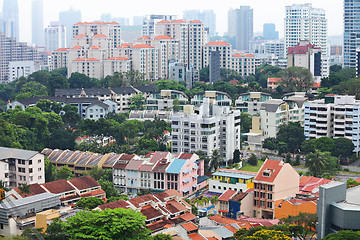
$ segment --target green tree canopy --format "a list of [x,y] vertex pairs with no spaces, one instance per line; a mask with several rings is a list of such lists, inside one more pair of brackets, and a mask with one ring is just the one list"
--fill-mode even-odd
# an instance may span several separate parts
[[98,206],[104,204],[104,201],[101,199],[94,197],[89,197],[87,198],[82,198],[76,203],[76,207],[90,209],[96,208]]
[[281,84],[286,88],[288,92],[301,91],[305,91],[309,89],[313,86],[313,80],[311,72],[307,69],[302,67],[289,67],[281,71],[281,77],[282,79]]

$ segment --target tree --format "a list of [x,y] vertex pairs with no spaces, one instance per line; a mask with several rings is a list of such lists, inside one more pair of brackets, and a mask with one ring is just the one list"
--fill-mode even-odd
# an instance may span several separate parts
[[25,183],[18,187],[20,191],[21,194],[25,194],[25,197],[30,194],[31,194],[30,185],[29,185]]
[[306,158],[306,165],[309,169],[310,172],[315,176],[321,176],[321,175],[326,168],[326,163],[327,159],[326,159],[324,154],[318,150],[314,150],[316,151],[313,153],[308,154]]
[[212,196],[210,200],[211,204],[216,205],[218,202],[218,196],[213,196],[213,198]]
[[[285,152],[293,152],[293,153],[297,152],[300,148],[303,142],[305,141],[304,130],[301,126],[299,122],[291,122],[288,124],[284,124],[279,127],[279,130],[276,138],[278,143],[283,142],[285,143],[287,148]],[[278,151],[283,150],[279,148],[279,143],[278,145]]]
[[326,236],[323,240],[360,240],[360,232],[358,232],[350,230],[345,230],[335,233],[331,233]]
[[250,132],[250,129],[252,125],[252,119],[250,115],[246,113],[241,113],[240,117],[241,129],[241,133],[246,133]]
[[320,137],[314,141],[315,145],[314,148],[317,149],[322,152],[331,152],[334,148],[335,150],[335,143],[334,139],[326,137]]
[[130,108],[132,110],[143,110],[144,108],[144,107],[146,100],[144,96],[142,95],[144,94],[136,94],[129,98]]
[[179,112],[181,110],[180,103],[179,99],[177,98],[176,97],[173,101],[173,111],[175,112]]
[[97,181],[99,182],[98,183],[102,186],[101,187],[106,193],[107,198],[118,196],[118,193],[114,186],[114,183],[107,180],[101,179]]
[[316,229],[317,219],[317,218],[316,214],[306,213],[300,213],[299,215],[295,216],[288,216],[287,218],[283,218],[280,220],[284,223],[289,224],[294,224],[298,226],[301,226],[300,229],[295,226],[290,225],[289,230],[292,230],[293,236],[294,234],[297,239],[305,240],[314,238],[315,232],[313,232],[313,229]]
[[257,166],[258,162],[257,156],[253,153],[252,153],[248,160],[248,163],[253,166]]
[[309,89],[313,86],[313,81],[311,72],[306,68],[300,67],[289,67],[285,69],[281,72],[282,77],[281,84],[286,88],[288,92],[301,91],[305,91]]
[[210,165],[209,169],[210,171],[212,170],[216,171],[219,167],[220,165],[221,157],[218,149],[214,149],[211,156],[210,161]]
[[354,145],[352,141],[352,140],[345,138],[337,138],[335,139],[334,140],[334,147],[331,151],[333,156],[346,158],[351,156],[352,154],[353,156]]
[[94,167],[87,173],[96,181],[100,180],[104,174],[104,170],[100,167],[96,166]]
[[161,234],[157,234],[152,238],[155,240],[171,240],[173,239],[171,235],[167,234],[159,233]]
[[347,188],[351,188],[357,186],[359,186],[360,184],[360,182],[357,181],[351,178],[347,180]]
[[44,159],[45,173],[45,182],[49,182],[54,181],[57,179],[57,173],[56,168],[49,160],[45,155]]
[[103,200],[96,197],[89,197],[87,198],[82,198],[76,203],[76,207],[90,209],[96,208],[98,206],[104,204],[104,202]]
[[100,81],[96,79],[91,78],[84,74],[76,72],[74,72],[74,74],[73,72],[68,80],[70,89],[71,88],[86,88],[99,87],[100,85]]
[[31,81],[23,85],[21,89],[19,94],[16,97],[17,100],[22,99],[34,97],[39,96],[46,96],[48,95],[47,90],[47,88],[43,85],[37,82]]
[[73,128],[77,126],[81,119],[80,115],[79,115],[77,107],[73,106],[69,105],[71,104],[66,104],[63,109],[63,110],[65,113],[62,117],[64,123],[64,127],[67,128]]
[[51,74],[46,84],[44,84],[47,88],[48,94],[53,96],[55,93],[55,89],[64,89],[69,88],[69,83],[67,78],[60,73],[58,73],[54,72],[56,73],[51,73]]
[[241,154],[239,149],[235,149],[233,153],[233,163],[239,163],[241,159],[240,158]]
[[268,137],[270,138],[266,138],[263,143],[262,147],[270,150],[276,150],[277,148],[277,142],[276,138],[274,138]]
[[149,239],[150,230],[145,228],[145,223],[146,217],[139,212],[129,209],[118,208],[114,209],[106,209],[103,211],[98,210],[94,211],[89,211],[85,210],[77,212],[75,216],[68,218],[66,222],[61,222],[61,227],[62,227],[66,237],[71,240],[78,240],[101,239],[108,240],[117,239],[122,240]]
[[62,129],[57,129],[53,131],[50,135],[47,147],[51,148],[52,149],[65,149],[74,150],[76,144],[75,142],[76,136],[73,132],[66,129],[64,129],[60,128]]
[[291,155],[292,154],[288,153],[286,155],[286,163],[291,163]]
[[70,170],[68,166],[64,166],[60,168],[57,172],[57,179],[59,180],[63,179],[67,180],[74,177],[74,175],[71,170]]
[[118,196],[112,196],[114,197],[107,198],[107,203],[113,202],[121,200],[128,200],[128,196],[126,194],[122,194]]
[[299,154],[297,155],[296,156],[295,164],[293,165],[298,166],[300,165],[300,155]]
[[66,240],[68,239],[65,233],[65,228],[62,221],[58,218],[57,218],[52,221],[52,222],[47,228],[45,232],[44,239],[47,240]]

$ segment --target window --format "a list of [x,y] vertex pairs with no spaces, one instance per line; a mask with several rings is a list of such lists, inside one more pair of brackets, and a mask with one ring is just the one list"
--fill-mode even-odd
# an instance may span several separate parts
[[272,200],[272,194],[271,193],[267,193],[267,199]]
[[261,184],[261,190],[265,190],[265,184]]
[[260,195],[261,198],[265,198],[265,193],[263,192],[261,192]]
[[255,197],[259,197],[259,192],[258,191],[254,191],[254,195]]
[[267,202],[267,206],[268,208],[272,208],[272,202]]
[[259,189],[259,183],[255,183],[254,186],[255,189]]
[[31,168],[29,168],[29,173],[33,173],[33,169]]
[[272,185],[268,185],[268,191],[273,191],[273,186]]
[[29,165],[32,165],[32,160],[29,160]]
[[41,171],[43,169],[39,168],[38,167],[38,171]]

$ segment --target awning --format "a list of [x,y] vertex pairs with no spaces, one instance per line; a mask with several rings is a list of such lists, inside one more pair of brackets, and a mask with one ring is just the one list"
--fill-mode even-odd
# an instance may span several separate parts
[[198,166],[194,166],[193,169],[198,169],[200,167]]
[[190,190],[190,188],[187,189],[182,191],[183,192],[189,192]]
[[191,169],[189,169],[182,172],[185,174],[191,172]]
[[198,176],[199,175],[194,175],[193,178],[197,178]]
[[196,184],[191,187],[195,188],[199,185],[197,184]]
[[183,183],[186,183],[192,180],[189,178],[185,180],[183,180]]

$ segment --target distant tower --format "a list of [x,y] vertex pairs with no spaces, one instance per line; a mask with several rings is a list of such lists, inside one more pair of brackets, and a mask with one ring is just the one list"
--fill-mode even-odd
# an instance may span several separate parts
[[71,8],[70,10],[61,12],[59,14],[59,25],[64,25],[66,29],[66,43],[67,47],[69,47],[73,36],[72,26],[77,23],[80,22],[81,22],[81,12],[79,9],[78,11]]
[[271,23],[265,23],[263,26],[263,37],[266,39],[278,39],[279,37],[278,33],[279,32],[275,31],[275,24]]
[[236,49],[239,50],[249,50],[249,41],[253,36],[253,9],[248,6],[240,6],[240,9],[236,9]]
[[4,0],[3,3],[3,16],[0,22],[1,24],[0,28],[0,32],[4,32],[7,37],[11,37],[16,38],[19,42],[19,21],[18,4],[17,0]]
[[57,49],[66,47],[66,31],[65,26],[61,25],[58,25],[58,23],[52,23],[51,25],[46,28],[45,29],[45,44],[46,50],[52,52]]
[[356,49],[360,47],[360,24],[359,20],[360,4],[360,0],[344,0],[344,46],[343,51],[344,63],[344,67],[347,68],[351,67],[355,69],[357,61],[356,58]]
[[36,45],[37,46],[44,46],[45,37],[44,36],[44,32],[43,13],[43,0],[33,0],[32,3],[32,43]]
[[210,56],[209,73],[209,81],[214,83],[215,82],[220,81],[220,52],[218,51],[212,51],[211,53],[210,51]]

